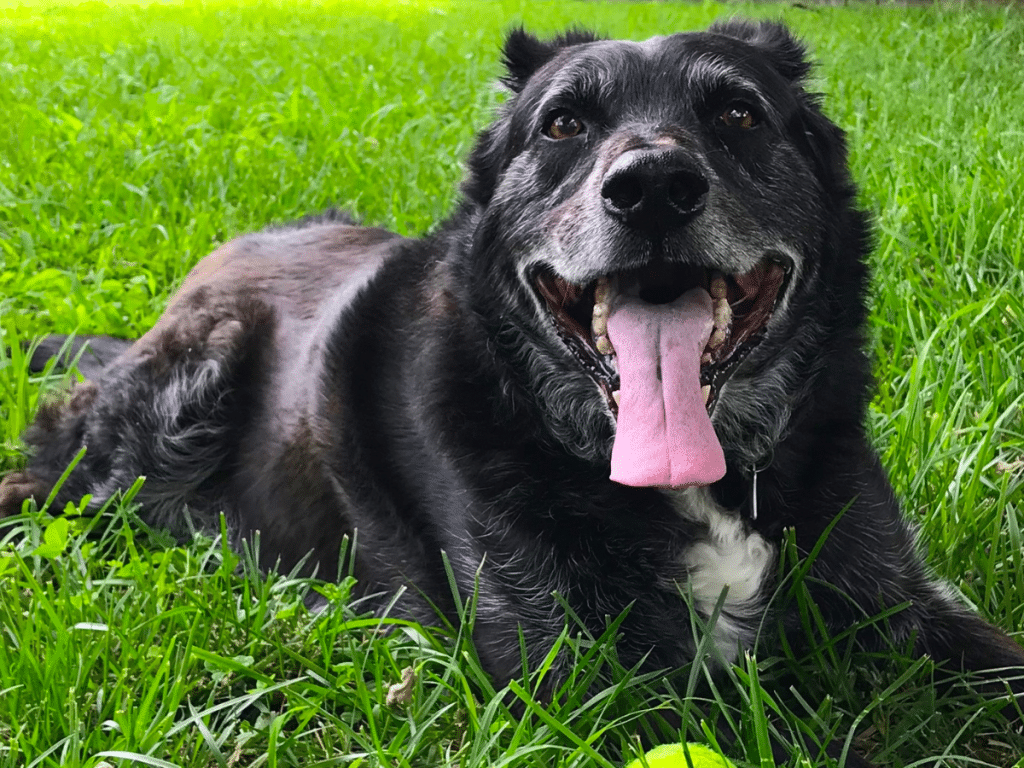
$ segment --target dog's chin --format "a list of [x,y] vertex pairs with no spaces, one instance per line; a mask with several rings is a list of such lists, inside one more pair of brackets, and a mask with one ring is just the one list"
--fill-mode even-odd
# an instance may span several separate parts
[[584,284],[574,283],[564,278],[551,266],[539,265],[530,276],[531,286],[539,298],[548,319],[568,353],[590,378],[604,397],[612,418],[616,418],[619,410],[620,384],[616,352],[608,333],[608,319],[618,294],[628,294],[650,305],[668,304],[695,288],[707,292],[712,301],[714,324],[709,338],[700,353],[699,380],[708,415],[713,413],[726,384],[741,367],[742,362],[763,343],[768,333],[770,323],[788,288],[792,271],[792,260],[780,253],[765,254],[751,269],[741,273],[730,273],[717,269],[658,260],[639,268],[608,272]]

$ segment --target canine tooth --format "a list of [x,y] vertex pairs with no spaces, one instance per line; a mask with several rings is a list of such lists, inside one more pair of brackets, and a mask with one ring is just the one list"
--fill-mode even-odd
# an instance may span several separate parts
[[711,392],[711,385],[705,385],[701,387],[704,404],[707,405],[709,401]]
[[712,333],[707,344],[707,348],[715,349],[721,346],[725,341],[727,337],[727,331],[717,326]]
[[715,272],[711,280],[709,287],[709,292],[713,299],[725,299],[727,296],[727,285],[724,276],[720,273]]
[[732,318],[732,311],[727,299],[716,299],[713,304],[714,320],[715,327],[721,329],[727,329]]
[[606,315],[596,315],[592,319],[592,324],[591,328],[595,340],[602,337],[607,337],[608,327],[608,321]]
[[610,281],[607,277],[600,277],[597,281],[594,294],[595,305],[607,305],[612,293]]
[[612,393],[612,397],[617,406],[620,405],[621,397],[621,390],[614,390]]
[[704,353],[701,358],[700,363],[701,365],[710,364],[713,360],[713,355],[710,353]]
[[604,355],[609,355],[614,354],[614,349],[608,335],[599,335],[595,337],[595,346],[598,351],[599,352]]

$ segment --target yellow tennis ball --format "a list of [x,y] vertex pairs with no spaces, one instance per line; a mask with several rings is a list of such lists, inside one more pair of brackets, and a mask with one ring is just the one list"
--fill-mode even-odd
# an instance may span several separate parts
[[[684,750],[684,746],[680,744],[665,744],[657,747],[647,752],[644,757],[648,768],[690,768]],[[689,753],[692,768],[736,768],[733,763],[705,745],[688,742],[685,748]],[[638,758],[628,764],[625,768],[644,768],[644,763]]]

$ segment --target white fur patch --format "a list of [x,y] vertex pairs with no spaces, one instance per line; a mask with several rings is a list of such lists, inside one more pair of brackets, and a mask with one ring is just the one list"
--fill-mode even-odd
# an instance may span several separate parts
[[708,526],[707,539],[695,541],[682,556],[688,573],[688,585],[696,609],[705,617],[711,616],[723,593],[727,590],[722,608],[713,631],[715,644],[726,661],[735,661],[740,647],[749,647],[753,642],[760,616],[767,598],[763,593],[763,587],[775,563],[776,548],[755,531],[750,530],[746,521],[737,513],[724,509],[714,502],[706,488],[693,488],[666,492],[678,513],[685,518]]

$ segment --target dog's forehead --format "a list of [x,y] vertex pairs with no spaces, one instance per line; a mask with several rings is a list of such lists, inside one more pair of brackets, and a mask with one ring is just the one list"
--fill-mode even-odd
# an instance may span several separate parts
[[576,46],[565,51],[542,69],[534,79],[534,96],[541,102],[579,94],[618,101],[638,98],[646,105],[657,103],[650,98],[655,95],[661,103],[698,98],[702,95],[720,88],[733,88],[761,95],[780,106],[789,100],[789,85],[756,47],[737,39],[714,33],[691,32],[653,37],[643,41],[603,40]]

